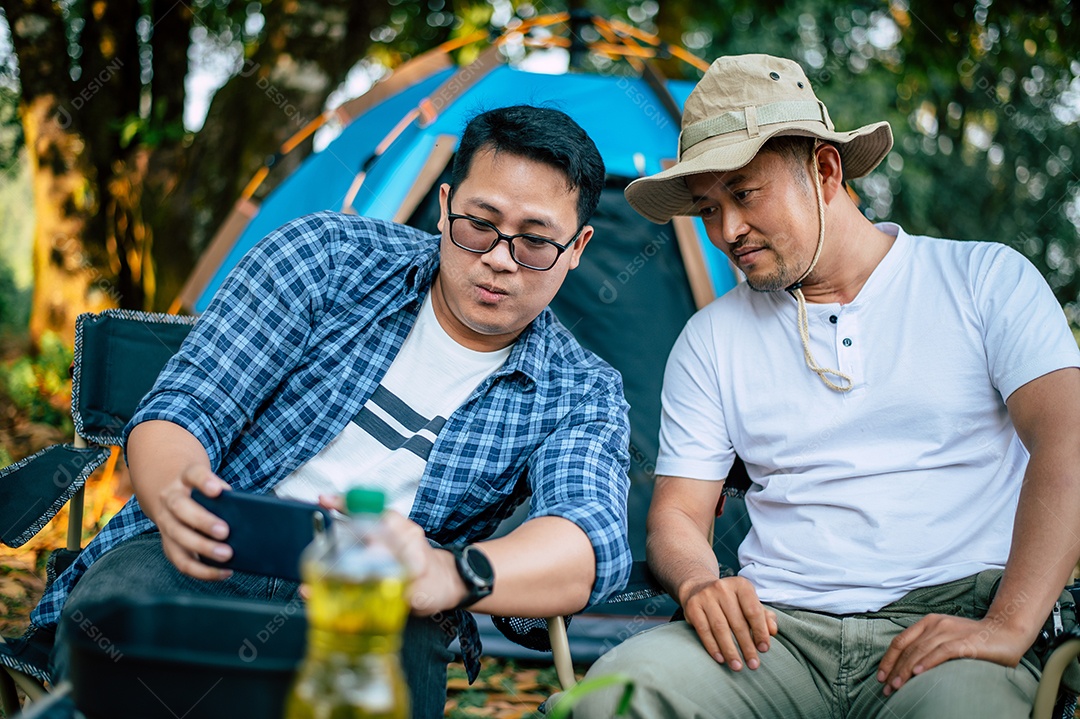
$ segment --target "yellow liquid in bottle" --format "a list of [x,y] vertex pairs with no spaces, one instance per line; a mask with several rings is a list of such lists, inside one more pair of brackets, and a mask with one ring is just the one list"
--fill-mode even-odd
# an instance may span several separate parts
[[405,582],[400,576],[359,581],[343,579],[326,573],[324,564],[314,562],[303,571],[311,592],[307,605],[308,623],[308,653],[295,681],[286,706],[285,719],[406,719],[410,716],[408,690],[398,657],[402,632],[409,613]]

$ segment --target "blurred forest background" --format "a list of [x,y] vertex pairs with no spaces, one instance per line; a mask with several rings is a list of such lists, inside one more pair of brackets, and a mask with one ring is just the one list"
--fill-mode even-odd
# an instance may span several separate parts
[[[1005,242],[1029,257],[1047,278],[1075,329],[1080,323],[1080,19],[1076,2],[1017,0],[850,0],[497,0],[0,0],[0,467],[70,435],[68,363],[75,315],[108,307],[168,309],[201,252],[250,178],[287,138],[324,111],[359,93],[410,57],[478,29],[509,30],[524,17],[581,8],[637,26],[708,60],[723,54],[765,52],[798,59],[841,129],[887,118],[898,142],[879,170],[854,184],[870,218],[895,220],[916,233]],[[0,631],[15,628],[38,590],[43,549],[63,542],[51,528],[20,553],[6,551],[0,570]],[[123,473],[92,494],[85,527],[91,532],[116,511],[124,495]],[[330,126],[282,161],[291,165],[331,139]],[[695,79],[701,73],[670,58],[659,63],[664,74]],[[481,48],[472,44],[454,53],[465,63]],[[587,58],[585,68],[612,70],[603,59]]]

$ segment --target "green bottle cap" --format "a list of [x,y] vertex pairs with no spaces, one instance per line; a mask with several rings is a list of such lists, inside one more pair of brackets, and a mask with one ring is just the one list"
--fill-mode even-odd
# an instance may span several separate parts
[[380,490],[361,487],[355,487],[346,492],[346,506],[348,514],[353,515],[364,513],[379,514],[383,511],[385,504],[385,494]]

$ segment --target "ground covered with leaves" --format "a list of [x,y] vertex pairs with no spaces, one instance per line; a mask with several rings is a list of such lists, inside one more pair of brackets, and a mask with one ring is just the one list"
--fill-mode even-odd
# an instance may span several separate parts
[[[501,719],[517,719],[525,717],[541,717],[536,711],[539,704],[560,689],[553,665],[540,666],[523,664],[514,661],[485,657],[482,662],[483,667],[480,675],[473,685],[468,684],[464,668],[459,661],[451,664],[449,669],[448,694],[445,716],[451,719],[466,719],[472,717],[495,717]],[[584,667],[576,667],[579,680],[584,672]]]

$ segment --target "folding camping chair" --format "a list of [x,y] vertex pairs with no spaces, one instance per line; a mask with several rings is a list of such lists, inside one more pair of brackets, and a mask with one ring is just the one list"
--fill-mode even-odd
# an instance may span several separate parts
[[[67,502],[69,506],[66,548],[52,552],[47,565],[48,584],[70,565],[81,549],[84,484],[89,475],[107,460],[112,448],[120,445],[122,431],[143,396],[149,391],[165,363],[175,354],[196,320],[192,317],[107,309],[99,314],[82,314],[76,320],[71,412],[75,429],[73,443],[51,446],[0,471],[0,542],[12,548],[21,546],[41,530]],[[43,698],[45,673],[39,668],[13,655],[12,644],[0,642],[0,706],[8,717],[19,711],[16,684],[32,702]]]

